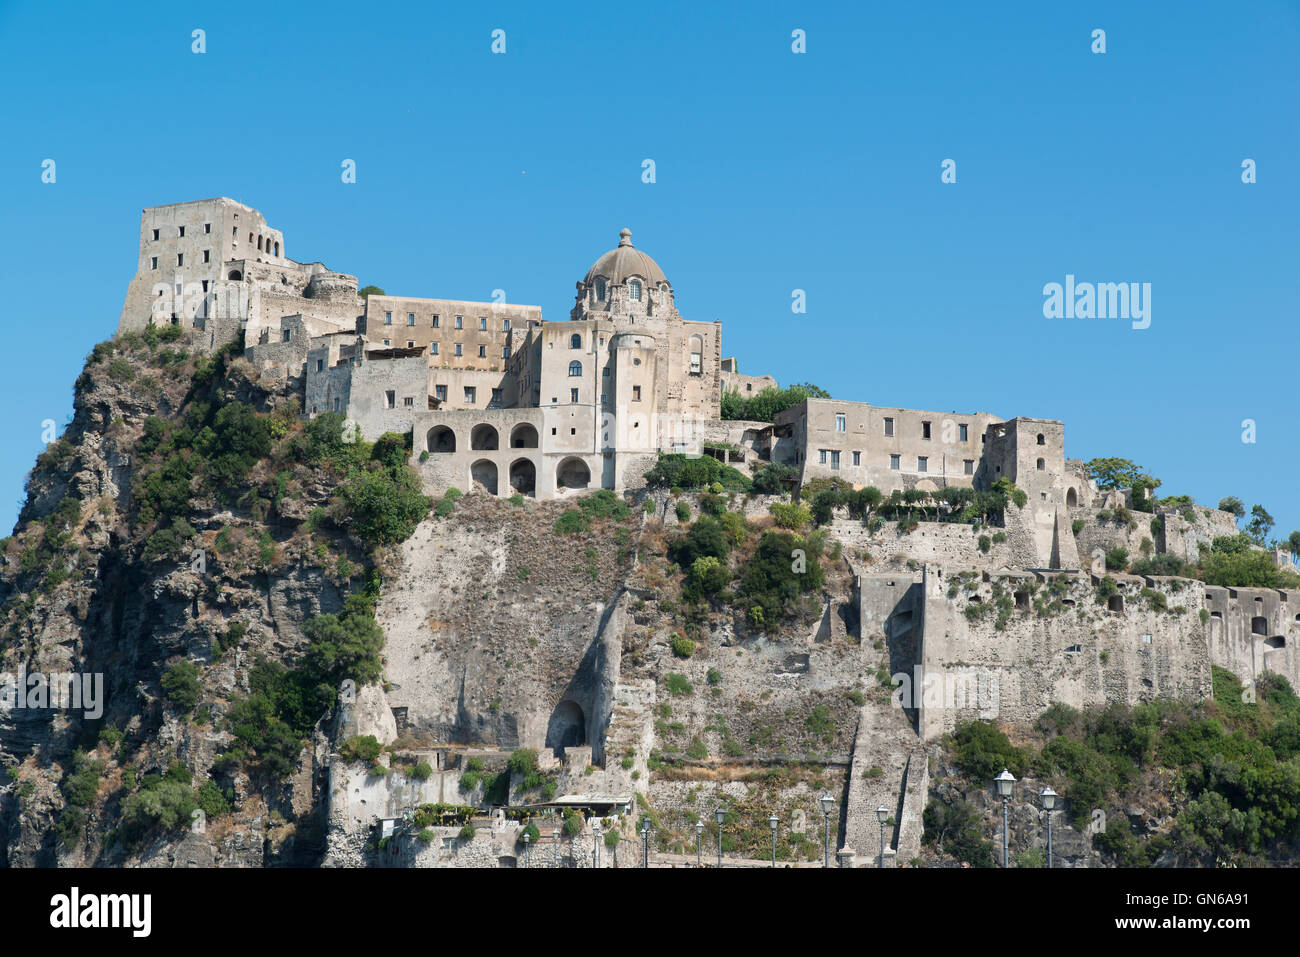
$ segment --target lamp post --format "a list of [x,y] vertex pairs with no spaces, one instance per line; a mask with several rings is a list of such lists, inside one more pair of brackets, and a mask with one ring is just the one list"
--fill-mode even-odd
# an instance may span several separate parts
[[1049,785],[1041,790],[1040,795],[1043,807],[1047,813],[1047,868],[1052,868],[1052,813],[1056,805],[1057,795]]
[[697,868],[701,867],[701,856],[702,834],[705,828],[702,819],[697,819],[695,827],[697,834]]
[[561,828],[560,824],[561,820],[561,815],[558,808],[555,813],[555,819],[553,835],[554,847],[554,860],[552,866],[558,868],[560,865],[559,841]]
[[599,850],[601,839],[601,829],[599,821],[595,821],[592,826],[593,836],[593,869],[599,869]]
[[878,863],[878,868],[883,870],[883,853],[885,846],[885,828],[889,813],[888,809],[884,804],[877,806],[876,813],[880,827],[880,855]]
[[527,852],[529,845],[530,841],[530,837],[526,829],[522,835],[522,838],[524,846],[525,852],[525,859],[527,856]]
[[776,851],[777,831],[779,822],[777,817],[774,812],[769,817],[768,821],[772,834],[772,867],[775,868],[776,864]]
[[648,818],[644,818],[642,821],[641,833],[643,840],[643,868],[648,868],[648,837],[650,826]]
[[824,813],[825,821],[825,839],[824,868],[829,868],[829,820],[830,814],[834,801],[832,797],[829,793],[825,793],[820,799],[820,803]]
[[715,810],[715,818],[717,825],[717,843],[718,867],[722,868],[722,829],[726,814],[725,810],[720,807]]
[[998,793],[1001,798],[1003,811],[1003,866],[1005,870],[1009,865],[1008,809],[1008,802],[1013,790],[1016,779],[1008,770],[1004,769],[995,779],[995,783]]

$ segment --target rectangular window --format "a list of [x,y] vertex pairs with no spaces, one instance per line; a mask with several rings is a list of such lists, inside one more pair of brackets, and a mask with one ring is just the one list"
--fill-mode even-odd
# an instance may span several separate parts
[[385,390],[385,408],[390,409],[395,408],[395,392],[392,390]]
[[455,346],[455,356],[462,356],[463,353],[462,348],[462,344],[458,343]]
[[432,318],[432,328],[440,328],[440,319],[438,315],[434,315]]
[[414,348],[415,344],[413,340],[407,340],[406,344],[407,348]]
[[455,316],[455,329],[463,329],[463,316]]
[[577,403],[579,400],[579,389],[573,387],[570,391],[571,397],[570,401],[573,403]]
[[404,407],[413,407],[414,401],[413,397],[404,397]]
[[322,372],[324,368],[324,359],[316,359],[316,372]]
[[700,375],[702,372],[702,368],[701,355],[698,353],[692,353],[690,357],[690,373],[693,375]]
[[480,317],[479,319],[480,327],[479,325],[480,331],[487,331],[487,319],[484,317]]
[[204,223],[204,234],[211,234],[211,223]]
[[499,406],[502,400],[502,389],[498,388],[493,388],[491,401],[493,406]]
[[205,249],[203,252],[203,263],[210,263],[210,250]]
[[860,457],[861,453],[859,451],[855,451],[852,453],[853,459],[853,466],[861,466]]
[[922,437],[927,440],[931,438],[931,422],[927,421],[922,421]]
[[391,345],[391,343],[389,339],[385,339],[383,340],[383,344],[386,348],[387,347]]
[[509,319],[505,319],[503,323],[503,331],[509,331],[511,327]]
[[964,474],[973,476],[975,463],[974,460],[964,460]]
[[291,330],[285,329],[282,333],[282,341],[287,342],[291,341]]
[[159,241],[159,229],[152,229],[152,241]]
[[435,385],[435,398],[445,402],[447,398],[447,385]]
[[602,369],[602,377],[610,377],[610,368],[607,366]]
[[918,461],[917,468],[919,472],[928,472],[928,458],[923,456],[919,456]]
[[508,359],[510,354],[510,350],[508,346],[502,348],[502,359]]
[[819,452],[819,464],[826,464],[828,456],[828,450],[822,449]]
[[831,468],[837,471],[840,467],[840,459],[841,453],[837,450],[833,450],[831,453]]
[[439,355],[439,344],[436,342],[432,342],[430,346],[432,355]]
[[608,399],[608,395],[605,393],[601,393],[601,405],[603,409],[607,409],[609,404]]
[[177,253],[177,266],[183,266],[184,262],[184,253]]
[[465,402],[468,404],[474,404],[476,401],[476,387],[468,387],[464,387],[464,392]]
[[486,345],[480,345],[478,354],[480,358],[486,358]]
[[333,400],[333,410],[336,412],[340,411],[341,398],[335,397]]
[[151,268],[157,271],[158,267],[158,257],[151,257]]
[[968,425],[964,424],[958,425],[959,431],[959,441],[964,442],[968,441]]
[[178,227],[178,236],[182,239],[185,235],[185,226],[182,225]]
[[835,430],[839,432],[845,432],[847,427],[846,414],[836,414],[835,421]]
[[894,419],[891,417],[887,417],[883,419],[884,425],[884,435],[888,437],[894,436]]
[[407,325],[413,327],[415,324],[415,313],[408,313],[407,320]]
[[890,454],[890,470],[899,470],[901,467],[901,456],[897,454]]
[[392,325],[392,315],[391,311],[386,311],[384,315],[385,317],[384,321],[386,325]]
[[641,401],[641,386],[633,386],[633,401]]

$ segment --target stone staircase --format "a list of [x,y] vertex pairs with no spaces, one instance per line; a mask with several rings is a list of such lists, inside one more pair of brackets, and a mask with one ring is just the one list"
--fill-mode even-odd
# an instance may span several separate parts
[[905,861],[919,855],[922,812],[928,787],[927,754],[905,713],[889,704],[869,702],[859,710],[850,771],[842,853],[853,850],[855,866],[876,866],[880,853],[880,826],[875,809],[882,805],[887,808],[892,823],[885,826],[884,866],[891,866],[897,857]]

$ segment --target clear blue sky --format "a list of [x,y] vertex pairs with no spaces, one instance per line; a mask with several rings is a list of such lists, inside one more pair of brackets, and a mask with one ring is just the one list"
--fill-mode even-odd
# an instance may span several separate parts
[[[1211,505],[1229,493],[1271,509],[1282,535],[1300,526],[1297,307],[1300,14],[1295,3],[1250,3],[784,4],[219,4],[0,3],[0,191],[6,361],[0,427],[0,509],[9,527],[46,418],[66,421],[73,383],[92,344],[112,336],[134,266],[141,208],[226,194],[262,210],[296,260],[319,260],[395,294],[487,300],[495,288],[565,318],[578,280],[625,226],[667,272],[686,318],[724,321],[724,353],[739,356],[742,371],[817,382],[838,397],[887,405],[1063,419],[1069,457],[1130,457],[1164,480],[1163,494],[1186,492]],[[1044,319],[1042,287],[1070,273],[1083,280],[1151,282],[1152,326],[1139,332],[1120,320]],[[358,183],[340,183],[340,162],[356,160]],[[807,315],[790,312],[793,289],[807,290]],[[1257,161],[1258,183],[1241,183],[1242,159]],[[192,29],[206,29],[207,53],[191,54]],[[957,184],[940,184],[940,164],[956,160]],[[793,29],[807,31],[807,54],[791,53]],[[43,159],[57,161],[57,183],[40,182]],[[494,28],[506,30],[506,54],[489,51]],[[1106,30],[1107,53],[1090,52],[1093,29]],[[1241,421],[1257,422],[1257,443],[1243,445]],[[643,159],[656,161],[657,183],[641,182]]]

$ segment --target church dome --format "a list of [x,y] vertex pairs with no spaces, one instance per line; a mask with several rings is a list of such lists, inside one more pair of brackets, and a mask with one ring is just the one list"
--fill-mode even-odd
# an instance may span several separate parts
[[629,276],[638,276],[651,286],[668,283],[667,279],[658,264],[649,256],[634,247],[631,241],[631,230],[624,228],[620,233],[620,239],[617,247],[602,255],[589,270],[584,281],[589,284],[595,281],[597,277],[603,277],[612,285],[622,284]]

